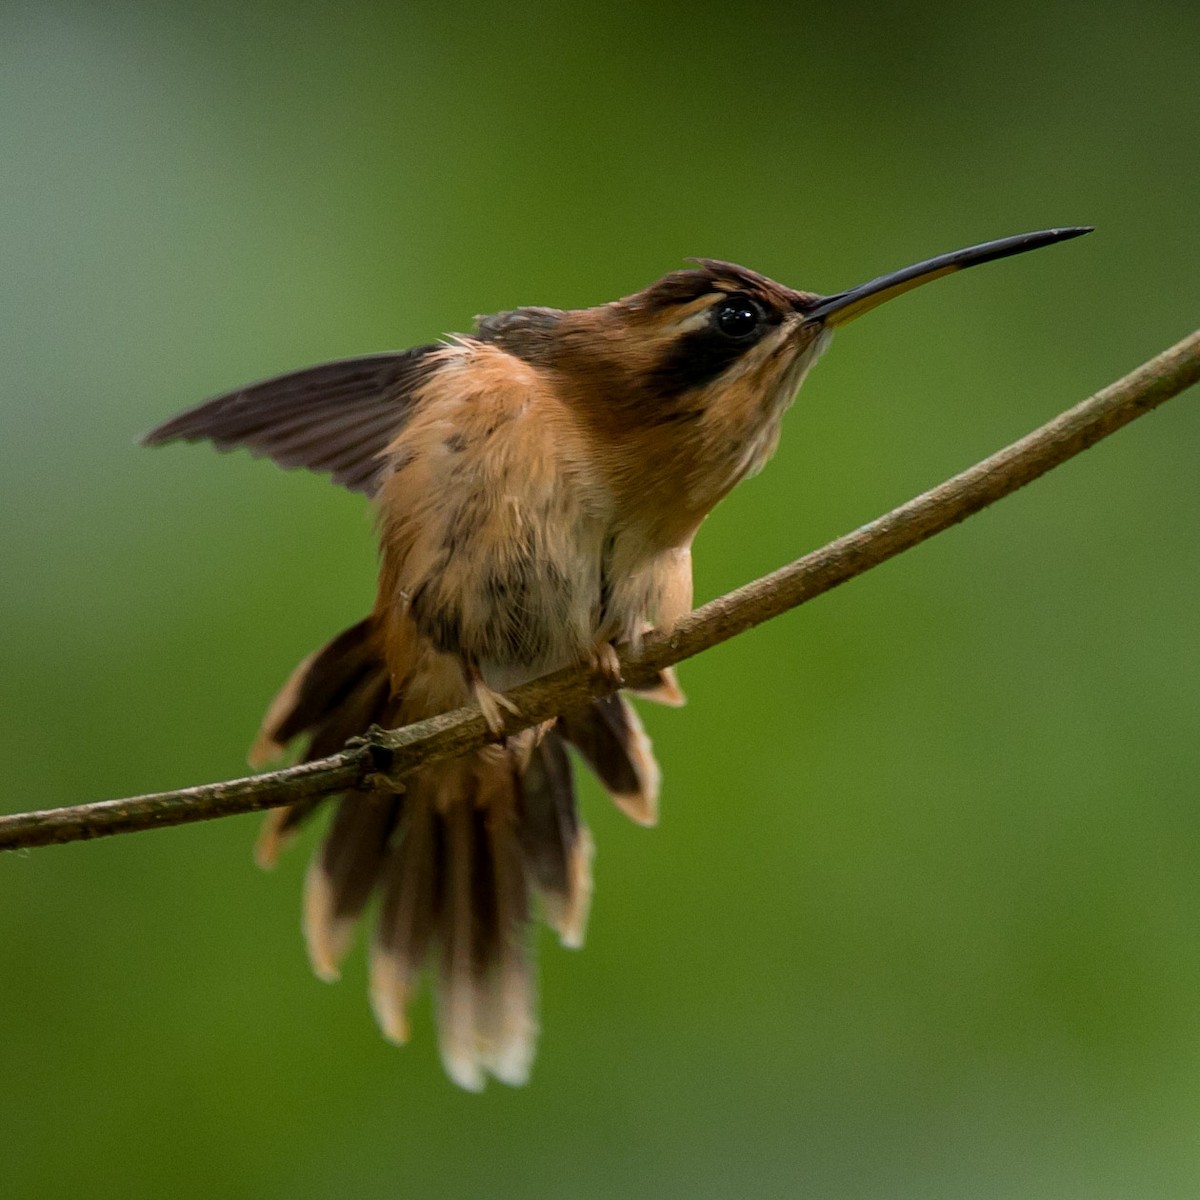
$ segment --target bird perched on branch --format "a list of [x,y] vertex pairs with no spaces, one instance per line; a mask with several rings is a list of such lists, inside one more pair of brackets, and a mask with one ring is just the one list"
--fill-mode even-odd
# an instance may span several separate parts
[[[270,706],[250,759],[261,765],[301,738],[305,759],[324,758],[373,725],[397,727],[475,701],[499,736],[507,689],[582,660],[615,684],[618,645],[636,644],[648,628],[668,630],[692,605],[691,546],[703,518],[736,484],[761,468],[777,446],[783,414],[837,326],[930,278],[1088,232],[1070,227],[1004,239],[929,260],[833,296],[793,290],[739,265],[703,259],[622,300],[572,312],[532,306],[480,319],[474,333],[402,352],[369,355],[303,369],[219,396],[164,423],[144,437],[147,444],[207,439],[223,450],[242,446],[285,467],[317,470],[374,501],[381,548],[379,588],[373,612],[300,663]],[[380,901],[370,953],[371,1001],[386,1037],[407,1041],[409,1003],[427,965],[434,974],[441,1055],[449,1075],[464,1088],[480,1089],[488,1073],[513,1085],[527,1079],[536,1039],[535,987],[527,940],[534,902],[567,946],[582,944],[591,892],[591,839],[577,811],[567,745],[573,746],[626,814],[647,826],[657,818],[659,772],[638,716],[619,691],[541,726],[460,757],[420,767],[402,782],[343,796],[306,877],[303,924],[314,970],[333,980],[368,899]],[[258,847],[258,860],[267,865],[320,802],[313,800],[269,813]],[[648,696],[672,705],[684,702],[673,675],[665,673]]]

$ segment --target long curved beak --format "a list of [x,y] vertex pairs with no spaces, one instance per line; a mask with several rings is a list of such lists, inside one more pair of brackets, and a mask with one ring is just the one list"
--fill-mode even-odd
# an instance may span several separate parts
[[987,242],[936,257],[879,277],[850,290],[821,298],[815,306],[804,311],[806,320],[822,322],[831,328],[843,325],[892,298],[930,281],[960,270],[1005,257],[1018,254],[1089,233],[1094,228],[1085,226],[1053,229],[1023,234]]

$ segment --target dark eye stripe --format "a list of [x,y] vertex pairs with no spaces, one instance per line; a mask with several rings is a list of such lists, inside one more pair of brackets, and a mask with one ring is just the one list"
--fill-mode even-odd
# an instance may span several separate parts
[[[659,397],[666,399],[712,382],[755,345],[770,328],[779,324],[781,316],[752,298],[737,295],[726,297],[716,302],[711,309],[710,321],[704,326],[680,335],[666,347],[658,363],[651,371],[651,391]],[[720,313],[731,304],[735,306],[752,306],[756,314],[762,314],[757,325],[741,336],[732,337],[721,330],[719,322]]]
[[673,341],[651,372],[653,391],[665,398],[705,385],[720,375],[749,349],[756,339],[734,341],[707,327],[682,335]]

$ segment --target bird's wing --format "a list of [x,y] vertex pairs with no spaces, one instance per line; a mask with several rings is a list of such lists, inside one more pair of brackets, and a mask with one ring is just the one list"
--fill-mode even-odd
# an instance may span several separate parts
[[404,426],[412,410],[414,395],[431,371],[430,353],[443,347],[428,345],[406,351],[376,354],[334,361],[277,376],[212,398],[158,425],[141,439],[144,445],[158,445],[177,440],[209,440],[222,451],[244,446],[255,456],[266,456],[284,468],[303,468],[331,474],[334,482],[372,496],[378,485],[382,452]]

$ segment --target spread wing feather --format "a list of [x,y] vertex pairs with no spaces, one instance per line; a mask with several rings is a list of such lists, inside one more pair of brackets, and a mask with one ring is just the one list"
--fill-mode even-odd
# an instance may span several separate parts
[[277,376],[207,400],[156,427],[142,438],[143,445],[158,445],[177,440],[210,440],[222,451],[244,446],[255,456],[266,456],[284,468],[303,468],[331,474],[334,482],[371,496],[378,486],[379,456],[405,424],[412,410],[414,394],[430,371],[429,354],[440,347],[429,345],[402,352],[383,353],[334,361]]

